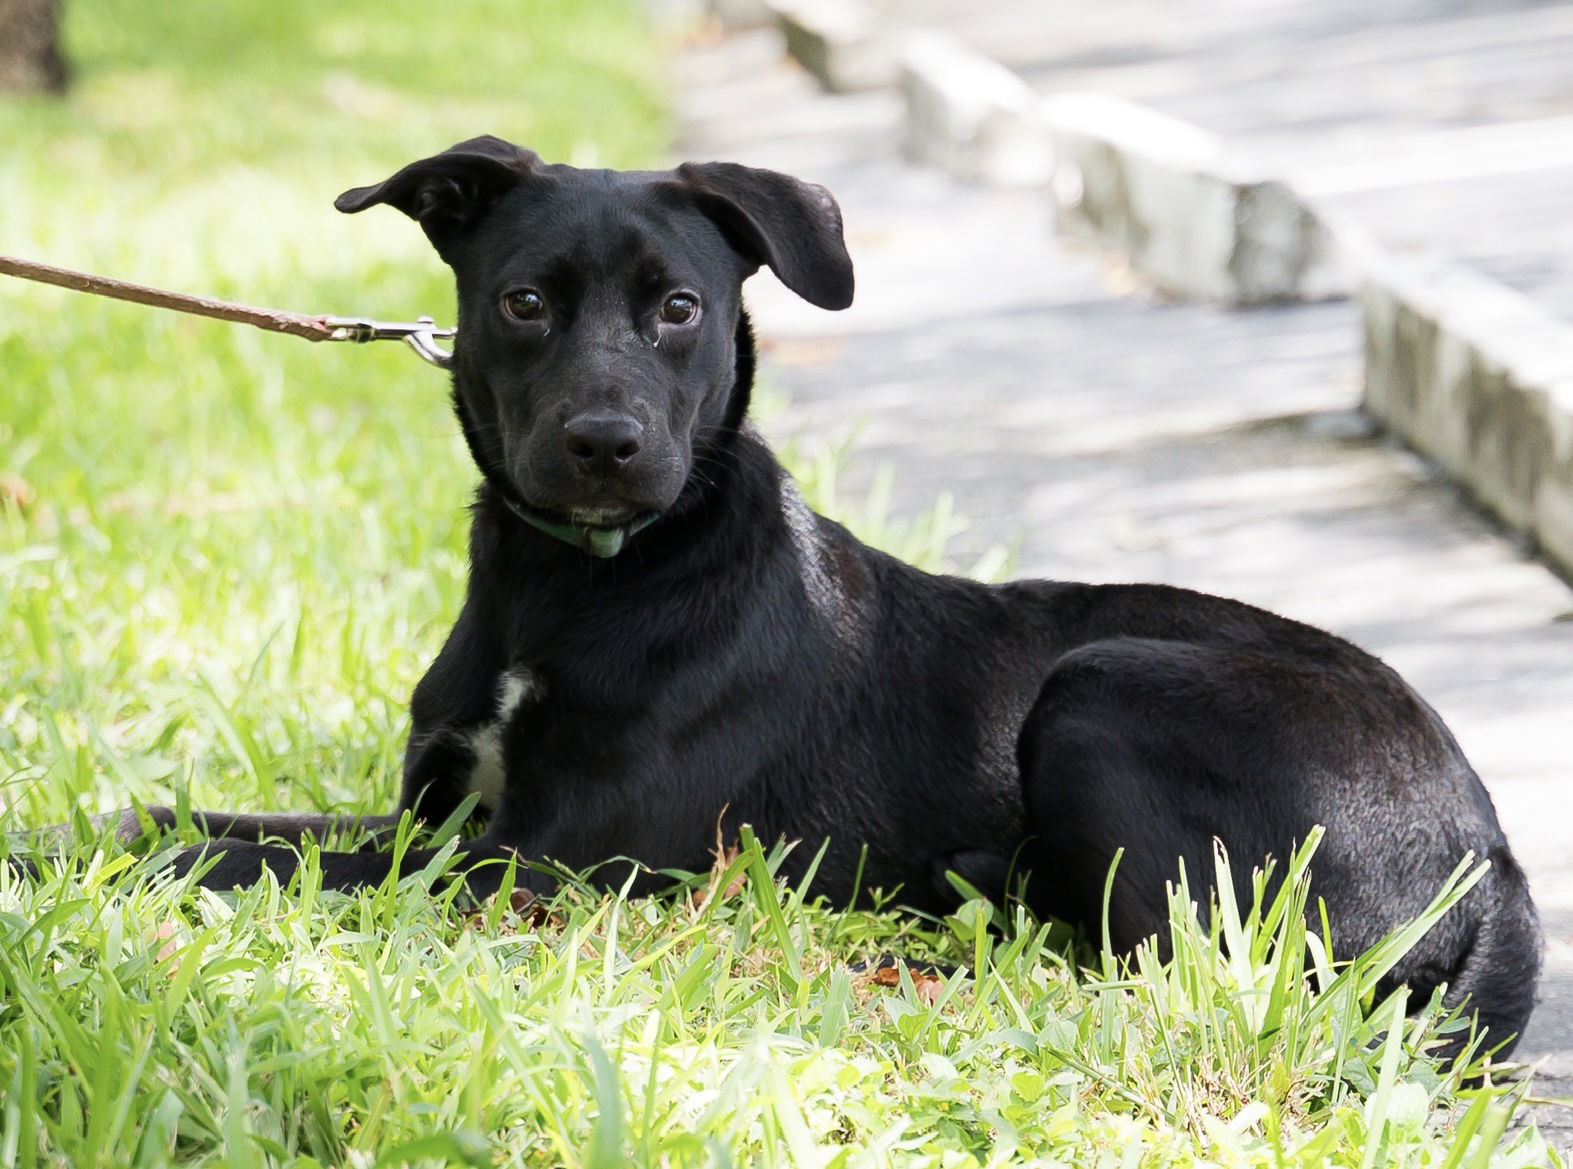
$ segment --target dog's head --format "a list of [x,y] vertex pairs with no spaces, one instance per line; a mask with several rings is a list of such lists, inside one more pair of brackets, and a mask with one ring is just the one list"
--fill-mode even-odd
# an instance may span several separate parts
[[737,421],[729,409],[736,376],[742,281],[764,264],[789,288],[820,308],[844,309],[853,299],[853,278],[837,204],[826,190],[781,174],[727,163],[688,164],[668,172],[615,172],[544,164],[533,152],[484,136],[411,164],[379,184],[347,191],[335,203],[345,213],[387,202],[417,220],[457,279],[460,329],[455,349],[455,398],[467,439],[484,474],[525,518],[623,531],[676,505],[693,475],[695,458]]

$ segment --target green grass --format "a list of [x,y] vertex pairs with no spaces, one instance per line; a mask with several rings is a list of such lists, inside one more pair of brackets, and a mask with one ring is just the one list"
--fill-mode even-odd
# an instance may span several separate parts
[[[223,896],[133,877],[134,858],[84,839],[70,864],[25,882],[0,866],[0,1165],[1160,1165],[1545,1165],[1536,1133],[1502,1134],[1514,1099],[1501,1088],[1459,1093],[1456,1074],[1419,1054],[1440,1021],[1434,1008],[1405,1023],[1368,992],[1403,937],[1336,974],[1292,901],[1222,910],[1204,930],[1176,894],[1173,963],[1076,965],[1061,937],[1009,909],[970,903],[945,922],[884,913],[837,914],[773,883],[769,841],[670,897],[628,902],[571,883],[552,905],[520,917],[505,900],[470,915],[435,873],[353,896],[320,893],[309,856],[298,885]],[[8,830],[145,801],[259,808],[384,810],[394,802],[408,693],[454,617],[463,586],[465,506],[474,481],[438,375],[399,347],[326,347],[10,282],[0,286],[0,816]],[[649,163],[667,139],[661,56],[635,0],[492,0],[452,5],[214,1],[200,6],[81,0],[64,6],[79,85],[69,100],[0,103],[0,250],[163,285],[308,311],[451,319],[446,277],[415,226],[389,211],[346,220],[330,209],[333,195],[470,134],[495,131],[556,158]],[[943,506],[916,520],[890,516],[880,493],[843,511],[859,529],[923,563],[940,563],[955,522]],[[889,987],[850,972],[851,961],[891,951],[961,967],[944,982],[908,974]],[[812,498],[834,507],[837,454],[795,458]],[[1320,969],[1330,989],[1313,996],[1306,975]]]
[[[7,1164],[429,1164],[749,1166],[1016,1165],[1530,1166],[1550,1163],[1533,1130],[1501,1140],[1512,1109],[1499,1090],[1454,1091],[1452,1078],[1420,1053],[1440,1022],[1434,1003],[1406,1021],[1404,996],[1373,1005],[1371,988],[1405,946],[1472,882],[1464,867],[1419,922],[1335,974],[1322,939],[1304,928],[1306,848],[1277,896],[1221,907],[1204,929],[1184,888],[1171,898],[1173,962],[1078,971],[1050,931],[1018,913],[1002,933],[989,928],[998,909],[972,901],[941,923],[882,913],[835,914],[771,879],[781,853],[755,842],[670,897],[626,901],[570,884],[552,901],[517,914],[506,897],[470,914],[432,873],[350,897],[320,894],[313,860],[289,893],[271,882],[226,898],[179,883],[124,883],[124,858],[20,887],[0,881],[0,970],[7,1054],[0,1058],[0,1155]],[[945,979],[903,971],[887,986],[847,962],[893,949],[958,965]]]

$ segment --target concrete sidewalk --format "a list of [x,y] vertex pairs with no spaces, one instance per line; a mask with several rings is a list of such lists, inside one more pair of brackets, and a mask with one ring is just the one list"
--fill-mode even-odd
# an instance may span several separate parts
[[1289,181],[1320,208],[1358,225],[1395,254],[1438,251],[1520,291],[1565,319],[1573,315],[1573,111],[1573,5],[1486,0],[1441,5],[1432,0],[1171,0],[1102,0],[1096,5],[1052,4],[1037,0],[900,0],[853,0],[868,9],[873,38],[893,47],[911,30],[942,30],[1009,68],[1041,95],[1093,92],[1137,101],[1225,139],[1231,153]]
[[[1357,309],[1338,303],[1240,313],[1147,300],[1102,259],[1056,240],[1042,195],[965,187],[900,161],[900,102],[891,90],[831,98],[782,57],[776,34],[758,30],[692,48],[683,61],[681,157],[722,158],[775,167],[827,184],[842,202],[859,280],[858,304],[842,315],[816,312],[761,276],[748,291],[769,364],[765,376],[794,402],[777,434],[838,437],[861,425],[848,491],[864,486],[880,463],[896,469],[895,510],[916,514],[947,490],[973,525],[956,541],[960,561],[999,541],[1017,548],[1015,573],[1092,580],[1159,580],[1239,597],[1350,636],[1400,668],[1447,718],[1489,785],[1519,857],[1529,870],[1549,939],[1542,1004],[1519,1051],[1542,1065],[1542,1089],[1572,1093],[1573,1015],[1573,781],[1573,592],[1520,552],[1417,459],[1377,438],[1360,412]],[[1542,1117],[1549,1134],[1573,1121],[1564,1111]],[[1552,1137],[1568,1148],[1573,1128]]]

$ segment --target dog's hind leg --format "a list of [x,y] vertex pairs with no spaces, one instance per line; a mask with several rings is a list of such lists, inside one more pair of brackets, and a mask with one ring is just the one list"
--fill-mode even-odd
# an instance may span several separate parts
[[[173,860],[170,870],[180,877],[213,858],[197,882],[203,887],[219,891],[254,885],[266,868],[281,884],[290,881],[302,861],[298,850],[282,845],[221,838],[183,849]],[[324,889],[348,890],[381,884],[395,869],[400,878],[420,871],[441,855],[440,849],[409,849],[399,856],[390,851],[321,852],[318,859]],[[470,895],[479,901],[498,891],[516,851],[482,837],[458,844],[451,873],[462,878]],[[555,890],[557,880],[520,862],[514,868],[513,885],[541,895]]]
[[206,836],[213,839],[225,838],[252,841],[280,840],[295,844],[304,844],[310,841],[322,842],[337,836],[355,837],[358,841],[357,850],[362,851],[384,847],[392,838],[401,818],[399,813],[371,815],[339,813],[317,814],[280,813],[266,814],[227,813],[195,810],[191,815],[193,823]]
[[1466,854],[1493,862],[1483,881],[1440,919],[1393,968],[1387,988],[1408,985],[1414,1008],[1444,984],[1450,1004],[1467,996],[1493,1047],[1521,1029],[1532,1004],[1540,953],[1534,911],[1483,788],[1436,716],[1377,663],[1342,654],[1324,660],[1125,638],[1089,644],[1064,656],[1051,672],[1023,731],[1019,752],[1029,823],[1029,902],[1038,911],[1084,926],[1097,936],[1108,869],[1117,849],[1124,853],[1110,888],[1106,923],[1113,948],[1125,952],[1155,933],[1162,953],[1168,926],[1165,887],[1182,861],[1194,895],[1200,898],[1214,885],[1213,840],[1227,848],[1236,901],[1250,905],[1252,868],[1277,857],[1274,881],[1284,878],[1284,861],[1318,824],[1326,831],[1311,864],[1310,896],[1327,904],[1335,957],[1347,961],[1423,910]]
[[[356,836],[360,849],[373,849],[387,842],[400,821],[400,815],[318,814],[276,813],[270,815],[192,810],[189,820],[205,837],[252,841],[281,840],[298,845],[314,840],[320,842],[336,836]],[[180,822],[176,809],[158,804],[90,817],[89,824],[92,832],[111,836],[119,843],[126,846],[149,836],[171,831]],[[54,850],[74,840],[75,830],[71,824],[63,824],[9,835],[15,852],[17,845],[45,850]]]
[[970,849],[943,855],[930,862],[930,882],[936,893],[944,900],[959,904],[963,895],[951,879],[952,874],[983,897],[1001,905],[1009,894],[1013,868],[1013,858],[997,852],[979,849]]

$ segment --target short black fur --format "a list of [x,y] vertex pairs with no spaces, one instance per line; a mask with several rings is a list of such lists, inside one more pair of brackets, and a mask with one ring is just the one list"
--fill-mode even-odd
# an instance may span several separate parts
[[[1163,926],[1163,884],[1177,873],[1210,874],[1212,839],[1224,842],[1240,875],[1326,825],[1313,873],[1345,956],[1420,909],[1467,851],[1491,861],[1490,873],[1393,974],[1423,995],[1441,982],[1470,1000],[1494,1042],[1519,1033],[1531,1009],[1540,956],[1535,910],[1483,787],[1436,714],[1381,662],[1334,636],[1236,602],[1167,587],[1025,582],[995,587],[923,573],[861,544],[839,525],[813,514],[745,417],[755,357],[739,286],[762,265],[811,302],[836,309],[851,302],[852,276],[835,203],[822,188],[733,164],[691,164],[673,172],[623,173],[556,167],[496,139],[475,139],[340,198],[347,212],[388,201],[421,222],[458,279],[460,319],[453,404],[483,479],[473,509],[469,593],[446,644],[415,692],[401,806],[439,821],[479,791],[488,819],[462,856],[477,894],[495,886],[508,856],[581,868],[624,857],[643,865],[635,889],[659,886],[654,870],[705,868],[718,828],[802,841],[787,863],[792,876],[829,840],[814,888],[845,904],[863,889],[898,890],[902,904],[934,912],[953,903],[947,868],[1001,896],[1014,863],[1036,910],[1096,928],[1110,858],[1125,848],[1110,906],[1112,939],[1126,949]],[[326,818],[207,816],[218,842],[182,854],[182,868],[219,855],[202,882],[220,888],[294,870],[296,851],[263,838],[323,831]],[[661,517],[604,559],[540,530],[532,520],[619,532],[651,513]],[[325,882],[343,887],[384,879],[393,860],[371,850],[323,856]],[[544,891],[551,878],[530,870],[521,879]],[[627,866],[599,870],[620,884]]]

